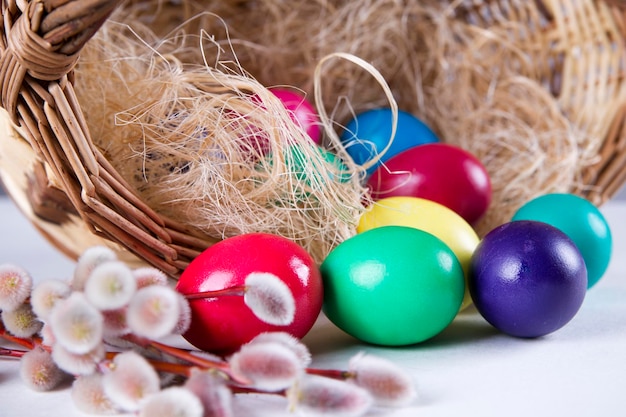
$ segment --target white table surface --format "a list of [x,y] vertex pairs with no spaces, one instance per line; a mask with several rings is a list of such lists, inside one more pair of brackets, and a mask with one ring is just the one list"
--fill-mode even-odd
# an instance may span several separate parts
[[[365,345],[344,334],[322,318],[305,339],[314,356],[314,366],[322,368],[344,368],[349,358],[361,350],[391,359],[411,373],[417,381],[420,397],[412,406],[398,410],[378,409],[368,414],[372,416],[432,417],[437,416],[525,417],[558,416],[625,416],[626,410],[626,202],[605,205],[602,210],[612,227],[614,243],[613,257],[607,273],[597,285],[589,291],[580,312],[568,325],[553,334],[534,340],[516,339],[496,332],[474,311],[462,315],[437,337],[419,345],[403,348],[382,348]],[[68,277],[74,265],[44,240],[6,198],[0,198],[0,263],[11,262],[27,268],[36,279]],[[0,417],[85,416],[72,406],[67,386],[52,392],[38,393],[29,390],[19,381],[17,361],[0,359]],[[276,397],[265,399],[249,397],[237,399],[238,416],[288,416],[283,399]]]

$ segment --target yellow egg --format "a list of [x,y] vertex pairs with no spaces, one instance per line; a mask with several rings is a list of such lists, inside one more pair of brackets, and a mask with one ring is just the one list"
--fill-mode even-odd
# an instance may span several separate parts
[[360,233],[374,228],[391,225],[413,227],[434,235],[446,244],[454,253],[462,266],[466,281],[465,292],[461,310],[472,304],[467,285],[467,278],[471,257],[480,240],[473,228],[461,217],[450,209],[438,203],[425,199],[413,197],[390,197],[374,202],[361,217],[356,231]]

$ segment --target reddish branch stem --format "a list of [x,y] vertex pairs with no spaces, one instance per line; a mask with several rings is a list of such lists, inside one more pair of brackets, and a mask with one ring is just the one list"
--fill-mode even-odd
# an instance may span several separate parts
[[307,374],[323,376],[326,377],[341,380],[345,380],[351,377],[353,375],[348,371],[329,369],[319,369],[307,368],[306,371]]
[[[195,355],[189,351],[147,339],[130,335],[125,337],[128,341],[143,347],[149,347],[176,358],[186,361],[191,365],[173,363],[153,360],[149,360],[156,370],[171,373],[188,377],[193,366],[205,369],[213,369],[224,373],[235,383],[241,386],[242,392],[246,390],[243,386],[248,385],[249,381],[233,373],[228,363],[222,361],[212,360]],[[15,344],[32,351],[37,344],[50,351],[50,347],[41,345],[41,339],[37,337],[31,338],[19,338],[8,333],[0,322],[0,337]],[[305,373],[343,380],[350,378],[352,374],[347,371],[328,369],[321,369],[307,368]],[[0,356],[21,358],[27,351],[18,350],[0,347]],[[116,356],[119,352],[106,352],[106,358],[110,360]],[[241,291],[242,286],[216,292]],[[233,292],[221,295],[235,295]],[[197,293],[196,295],[209,293]]]
[[165,372],[173,374],[180,375],[186,377],[190,377],[192,367],[188,365],[172,363],[168,362],[152,360],[151,359],[147,359],[150,364],[154,367],[154,369],[160,372]]
[[20,338],[12,335],[8,333],[4,327],[0,326],[0,337],[8,341],[31,350],[36,346],[36,339],[30,338]]
[[21,358],[24,354],[28,352],[28,351],[19,350],[4,348],[0,347],[0,356],[8,357]]
[[155,341],[138,337],[131,335],[123,337],[127,340],[145,348],[151,348],[174,357],[185,361],[202,369],[213,369],[223,373],[235,383],[245,385],[251,382],[233,373],[230,367],[226,362],[208,359],[193,354],[189,351],[171,346]]
[[241,382],[238,378],[233,375],[229,365],[225,362],[211,360],[197,356],[188,351],[167,345],[154,341],[150,341],[148,345],[162,352],[191,363],[199,367],[220,370],[237,382]]
[[200,299],[204,299],[213,298],[221,296],[241,296],[245,295],[246,287],[244,286],[234,286],[236,287],[227,288],[219,290],[199,292],[197,293],[184,294],[184,297],[189,300]]

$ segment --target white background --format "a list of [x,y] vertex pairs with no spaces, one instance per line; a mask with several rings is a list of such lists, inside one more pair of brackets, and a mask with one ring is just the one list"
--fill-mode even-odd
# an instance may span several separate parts
[[[476,416],[486,417],[599,416],[606,417],[626,415],[626,246],[626,202],[613,202],[602,208],[612,228],[614,240],[614,255],[607,274],[595,287],[590,290],[579,313],[567,326],[548,336],[532,340],[515,339],[499,333],[492,328],[474,311],[463,314],[436,338],[418,345],[404,348],[383,348],[364,345],[341,332],[322,318],[305,339],[314,356],[314,367],[344,368],[351,355],[364,351],[391,359],[413,375],[421,396],[411,407],[398,410],[377,409],[367,415],[376,416],[428,417],[439,416],[455,417]],[[41,238],[8,200],[0,198],[0,263],[11,262],[27,268],[36,279],[68,277],[74,265]],[[50,393],[33,393],[20,382],[17,361],[0,359],[0,417],[83,416],[72,405],[67,386]],[[288,416],[284,399],[277,397],[265,399],[250,396],[237,399],[238,416]]]

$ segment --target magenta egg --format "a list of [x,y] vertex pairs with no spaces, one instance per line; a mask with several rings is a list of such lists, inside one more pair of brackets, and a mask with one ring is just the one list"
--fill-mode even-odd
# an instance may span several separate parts
[[273,94],[281,100],[286,109],[290,111],[294,121],[298,124],[305,130],[307,134],[316,144],[320,143],[321,137],[320,120],[317,112],[312,104],[302,95],[296,92],[290,90],[278,88],[275,88],[271,90]]
[[490,177],[484,165],[470,152],[453,145],[440,143],[433,143],[412,147],[392,157],[372,174],[367,183],[375,200],[395,196],[417,197],[433,201],[443,205],[456,212],[469,223],[473,224],[484,215],[490,204],[492,191]]

